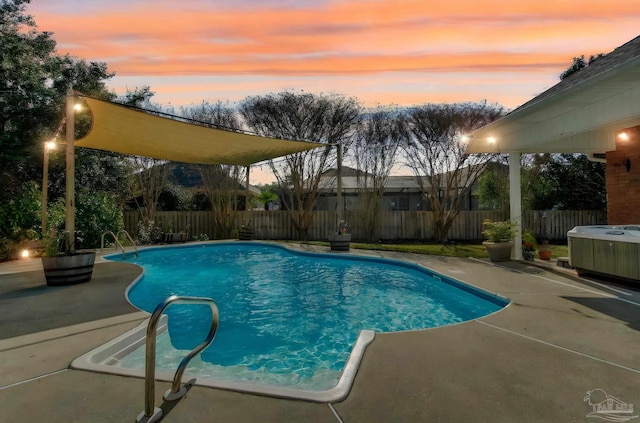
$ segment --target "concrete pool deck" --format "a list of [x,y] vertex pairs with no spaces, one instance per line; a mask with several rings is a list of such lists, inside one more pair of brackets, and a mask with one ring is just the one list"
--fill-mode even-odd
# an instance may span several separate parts
[[[156,382],[156,405],[166,411],[162,422],[298,422],[538,422],[542,421],[573,422],[603,421],[586,415],[594,411],[593,404],[605,400],[600,391],[593,392],[591,404],[583,400],[589,390],[602,389],[617,403],[640,405],[640,291],[579,277],[567,269],[546,269],[523,262],[512,262],[496,265],[481,260],[353,250],[349,254],[387,257],[413,262],[510,299],[512,304],[499,312],[474,321],[436,329],[377,335],[366,351],[349,396],[342,402],[327,404],[271,398],[193,386],[186,397],[175,403],[163,402],[162,394],[170,384]],[[0,421],[103,422],[134,421],[144,406],[144,380],[69,369],[70,361],[139,324],[148,315],[137,311],[124,300],[124,289],[139,273],[137,266],[97,261],[93,281],[72,287],[46,288],[39,259],[0,264]],[[328,248],[300,246],[304,249],[327,252]],[[630,417],[640,412],[617,414]]]

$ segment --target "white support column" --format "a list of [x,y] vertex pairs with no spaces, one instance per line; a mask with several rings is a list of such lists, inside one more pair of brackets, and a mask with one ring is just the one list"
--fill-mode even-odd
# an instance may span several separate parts
[[510,200],[510,219],[516,228],[516,233],[514,239],[514,249],[512,256],[517,260],[522,260],[522,215],[521,192],[521,166],[520,164],[521,154],[512,152],[508,156],[509,168]]
[[75,115],[74,117],[75,97],[71,94],[66,97],[66,189],[66,199],[65,203],[66,211],[66,230],[69,234],[68,241],[72,250],[75,250],[75,160],[74,142],[75,138]]

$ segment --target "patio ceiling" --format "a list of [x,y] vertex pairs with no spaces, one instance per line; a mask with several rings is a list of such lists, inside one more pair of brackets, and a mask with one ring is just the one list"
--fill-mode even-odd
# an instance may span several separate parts
[[[473,132],[467,148],[468,153],[498,152],[503,153],[602,153],[615,149],[615,136],[617,131],[640,124],[640,37],[637,37],[607,55],[597,59],[584,69],[569,76],[559,83],[500,119]],[[491,137],[495,142],[488,142]]]
[[220,129],[216,129],[163,117],[109,102],[87,97],[81,96],[91,111],[93,121],[91,131],[84,137],[75,141],[75,146],[91,148],[127,154],[150,157],[179,162],[205,164],[226,164],[247,166],[265,160],[324,146],[318,143],[277,139]]

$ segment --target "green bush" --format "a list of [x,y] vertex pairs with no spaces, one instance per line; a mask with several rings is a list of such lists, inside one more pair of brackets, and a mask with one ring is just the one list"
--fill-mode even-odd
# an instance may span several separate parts
[[158,243],[162,240],[163,234],[163,230],[159,227],[156,226],[154,221],[138,221],[137,226],[136,243],[139,245],[146,245],[151,244]]
[[106,231],[111,231],[115,233],[124,228],[124,224],[122,210],[114,193],[98,192],[92,193],[84,190],[76,193],[76,248],[99,248],[102,234]]
[[22,229],[33,229],[40,233],[41,207],[41,199],[42,195],[37,183],[33,181],[29,181],[13,193],[10,200],[4,203],[0,204],[0,236],[6,237],[12,239],[15,231]]
[[40,233],[41,207],[41,192],[36,182],[29,181],[8,196],[9,200],[0,204],[0,260],[4,260],[17,258],[20,249],[25,240],[29,239],[33,239],[35,234]]

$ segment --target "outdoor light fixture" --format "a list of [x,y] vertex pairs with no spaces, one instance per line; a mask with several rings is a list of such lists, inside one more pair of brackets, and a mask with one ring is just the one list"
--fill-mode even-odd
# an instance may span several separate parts
[[628,141],[629,139],[629,135],[625,132],[620,132],[618,135],[618,139],[622,141]]
[[631,162],[629,158],[628,157],[619,164],[624,167],[625,167],[627,172],[629,172],[631,168]]
[[497,141],[495,137],[488,137],[487,140],[487,142],[491,144],[495,144]]
[[41,222],[41,226],[42,236],[47,236],[47,210],[48,188],[48,180],[49,158],[49,151],[56,149],[56,143],[53,139],[52,141],[45,142],[44,146],[43,167],[42,199]]
[[462,143],[466,143],[469,142],[470,139],[469,136],[465,135],[462,135],[460,139],[460,140]]
[[80,103],[76,103],[74,106],[74,110],[77,111],[81,111],[82,109],[82,105]]
[[28,258],[29,256],[29,251],[27,249],[23,249],[25,250],[22,250],[21,255],[22,258]]

